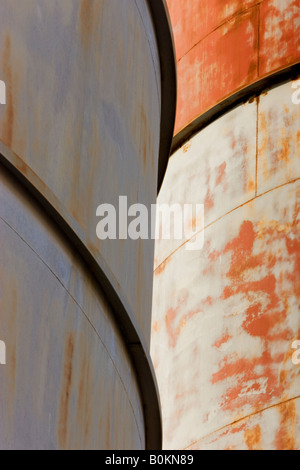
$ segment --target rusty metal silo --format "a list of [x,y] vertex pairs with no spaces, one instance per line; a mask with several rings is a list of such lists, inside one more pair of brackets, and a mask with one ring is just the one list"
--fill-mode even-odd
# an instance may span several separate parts
[[299,235],[300,179],[300,3],[294,0],[168,0],[175,38],[178,67],[178,107],[172,154],[158,203],[204,203],[205,214],[203,250],[187,251],[180,240],[160,240],[156,241],[151,351],[161,394],[164,428],[164,447],[170,449],[300,449],[300,361],[293,361],[293,344],[300,339],[300,240]]
[[175,61],[167,11],[163,1],[154,0],[0,0],[0,80],[6,84],[6,104],[0,105],[0,337],[6,346],[6,364],[0,366],[0,449],[152,449],[161,447],[160,407],[155,378],[149,355],[150,325],[154,240],[99,240],[96,236],[96,209],[99,204],[108,203],[118,207],[118,195],[127,195],[129,205],[138,202],[149,206],[154,202],[165,171],[173,132],[176,95]]

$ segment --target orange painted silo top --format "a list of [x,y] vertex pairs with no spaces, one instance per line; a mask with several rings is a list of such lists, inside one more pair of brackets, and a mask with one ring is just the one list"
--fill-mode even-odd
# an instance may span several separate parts
[[174,32],[178,71],[178,102],[175,135],[200,116],[228,97],[270,75],[300,62],[300,0],[167,0]]

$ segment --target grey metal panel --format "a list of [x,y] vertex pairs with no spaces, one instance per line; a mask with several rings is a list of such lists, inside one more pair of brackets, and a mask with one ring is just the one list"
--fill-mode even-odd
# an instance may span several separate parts
[[11,448],[58,449],[71,448],[142,449],[145,445],[144,419],[139,387],[129,354],[113,318],[110,307],[96,282],[78,255],[29,197],[2,171],[0,175],[0,243],[2,248],[0,254],[1,289],[0,302],[0,338],[5,341],[7,349],[7,364],[0,368],[1,380],[0,418],[1,422],[0,447],[7,449]]
[[[19,161],[16,156],[10,153],[10,161],[15,162],[15,167],[0,153],[0,162],[14,175],[21,184],[20,188],[26,188],[35,198],[44,210],[58,226],[62,232],[66,235],[71,244],[82,257],[104,291],[106,299],[108,300],[112,310],[112,315],[115,319],[125,341],[136,371],[143,407],[145,421],[146,441],[146,448],[151,449],[157,449],[161,447],[162,437],[160,403],[158,390],[155,375],[149,353],[141,332],[128,305],[122,296],[122,292],[108,266],[99,254],[91,252],[82,242],[83,236],[79,229],[75,232],[68,223],[69,219],[65,213],[65,220],[60,214],[64,213],[59,203],[51,192],[49,199],[56,200],[56,206],[54,207],[49,203],[45,196],[41,194],[31,182],[35,181],[37,188],[41,182],[27,170],[28,179],[21,174],[18,170],[19,165],[24,169],[24,164]],[[49,190],[47,190],[47,195],[49,195]]]
[[160,140],[161,108],[159,86],[160,68],[157,55],[151,52],[157,45],[154,37],[149,35],[135,2],[131,0],[118,1],[80,0],[61,1],[29,0],[21,4],[15,0],[1,0],[0,5],[0,75],[7,85],[7,105],[0,108],[0,140],[26,164],[54,194],[73,220],[73,227],[79,227],[85,235],[85,243],[99,252],[106,261],[126,296],[127,300],[148,342],[150,331],[151,279],[150,268],[153,258],[153,244],[150,239],[139,243],[132,241],[99,241],[96,236],[96,207],[102,203],[110,203],[117,207],[119,195],[127,195],[129,205],[139,201],[148,206],[155,201]]
[[[68,241],[83,257],[100,284],[109,303],[111,321],[116,318],[137,376],[137,389],[141,394],[146,436],[145,445],[149,448],[159,448],[161,444],[161,424],[158,394],[147,345],[149,341],[152,285],[153,241],[100,242],[96,238],[96,207],[103,202],[117,204],[119,195],[128,195],[129,203],[142,202],[148,206],[155,201],[157,176],[161,182],[167,163],[174,124],[176,85],[174,51],[165,2],[153,2],[126,0],[67,0],[63,1],[29,0],[21,4],[15,0],[0,0],[0,74],[7,86],[7,105],[0,108],[0,131],[1,161],[34,196],[53,219],[67,235]],[[43,260],[47,253],[46,238],[33,235],[35,250]],[[55,275],[61,283],[61,276],[68,275],[68,268],[60,261],[62,271]],[[33,234],[39,232],[40,221],[32,225]],[[16,232],[20,234],[27,224],[21,227],[16,219]],[[142,432],[139,443],[144,444]],[[28,230],[23,239],[29,236]]]

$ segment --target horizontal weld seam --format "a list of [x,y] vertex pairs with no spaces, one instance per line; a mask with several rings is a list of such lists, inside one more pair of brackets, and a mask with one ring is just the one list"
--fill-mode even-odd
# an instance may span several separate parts
[[196,47],[208,37],[213,33],[234,19],[239,17],[246,13],[252,9],[254,9],[260,6],[260,4],[264,2],[266,0],[260,0],[255,4],[243,10],[241,10],[232,15],[214,28],[210,31],[196,43],[187,51],[185,52],[183,56],[178,59],[178,63],[185,57]]
[[297,396],[275,404],[257,411],[237,420],[225,425],[222,427],[210,433],[196,441],[195,441],[184,448],[183,450],[185,450],[194,445],[200,442],[208,437],[212,436],[212,435],[238,423],[244,421],[246,421],[253,416],[255,416],[264,412],[270,409],[275,408],[281,405],[283,405],[292,401],[296,400],[300,398],[300,394],[299,396]]
[[53,275],[59,283],[72,299],[78,307],[96,334],[108,355],[109,359],[110,359],[117,374],[123,387],[129,403],[132,410],[137,427],[140,441],[142,445],[142,437],[141,437],[137,420],[132,403],[129,397],[123,380],[112,357],[109,352],[106,345],[103,341],[95,327],[92,323],[89,318],[80,305],[67,288],[57,276],[55,273],[45,261],[23,237],[4,219],[0,215],[0,220],[2,220],[4,224],[12,230],[22,241],[37,257],[46,267]]
[[281,188],[288,185],[292,184],[300,180],[299,176],[298,178],[282,184],[264,192],[264,193],[259,194],[229,211],[211,222],[198,232],[179,246],[171,253],[154,269],[154,273],[171,257],[179,250],[197,236],[208,228],[228,215],[234,212],[240,208],[271,192]]

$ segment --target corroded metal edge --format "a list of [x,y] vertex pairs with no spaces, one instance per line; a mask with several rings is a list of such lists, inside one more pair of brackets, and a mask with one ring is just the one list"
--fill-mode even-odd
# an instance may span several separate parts
[[175,124],[177,97],[177,67],[173,32],[166,2],[165,0],[147,0],[152,17],[157,41],[160,62],[162,99],[161,112],[160,143],[158,173],[158,193],[159,193],[166,171],[171,149]]
[[199,132],[218,118],[240,105],[245,103],[278,86],[299,77],[300,73],[300,63],[296,63],[296,64],[280,70],[265,77],[238,91],[226,98],[203,114],[199,116],[173,137],[171,152],[171,156],[191,138],[194,134]]
[[36,200],[50,217],[88,265],[100,286],[110,306],[135,369],[144,413],[146,450],[160,450],[162,446],[162,424],[161,409],[158,388],[152,362],[142,333],[135,319],[125,295],[106,262],[98,251],[89,246],[84,233],[81,228],[53,193],[37,175],[22,161],[20,157],[10,150],[0,141],[0,165],[3,165]]

